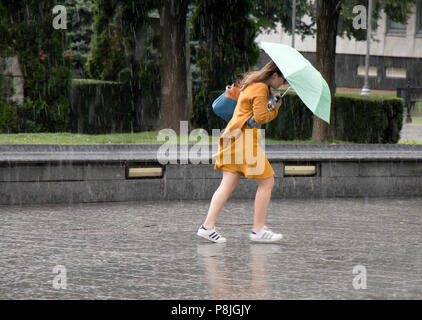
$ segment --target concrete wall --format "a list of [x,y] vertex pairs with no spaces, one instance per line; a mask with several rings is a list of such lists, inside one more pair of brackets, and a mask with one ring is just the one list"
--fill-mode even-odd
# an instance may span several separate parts
[[[149,200],[183,200],[210,199],[221,182],[222,172],[214,169],[211,162],[203,164],[161,164],[155,159],[154,152],[159,146],[146,148],[142,152],[142,146],[106,146],[88,151],[89,146],[84,146],[85,151],[61,148],[62,152],[53,148],[39,147],[39,153],[36,146],[16,152],[12,151],[13,147],[0,146],[0,204],[66,203]],[[321,146],[316,145],[310,146],[293,145],[288,146],[272,146],[265,152],[275,172],[275,185],[271,197],[278,198],[373,197],[399,196],[406,197],[420,196],[422,192],[422,146],[379,145]],[[294,177],[284,176],[284,165],[307,164],[316,165],[318,169],[316,176]],[[127,177],[127,168],[145,167],[158,166],[164,168],[162,177],[132,179]],[[257,186],[255,180],[242,177],[231,198],[254,198]]]

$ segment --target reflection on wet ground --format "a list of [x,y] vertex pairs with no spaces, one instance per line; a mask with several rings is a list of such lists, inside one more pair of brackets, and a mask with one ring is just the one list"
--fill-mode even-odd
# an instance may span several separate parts
[[[65,205],[23,206],[0,206],[0,299],[371,299],[375,298],[402,299],[420,299],[422,295],[422,211],[422,198],[409,198],[272,199],[269,209],[267,223],[274,231],[283,233],[284,239],[276,244],[263,244],[251,243],[248,238],[253,218],[253,200],[230,199],[226,204],[216,225],[228,241],[222,245],[214,244],[196,236],[197,229],[205,217],[210,201],[150,201],[119,203],[100,203]],[[57,276],[65,276],[65,288],[56,290]],[[58,264],[64,267],[65,272],[52,271]]]

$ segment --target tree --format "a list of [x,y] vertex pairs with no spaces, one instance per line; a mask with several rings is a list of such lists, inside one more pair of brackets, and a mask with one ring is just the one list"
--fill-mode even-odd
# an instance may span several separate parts
[[[158,129],[169,128],[179,131],[180,120],[188,120],[186,61],[185,42],[187,7],[189,0],[163,0],[159,1],[151,0],[127,0],[123,1],[105,0],[96,0],[94,30],[90,55],[88,62],[88,68],[92,77],[104,80],[115,80],[129,82],[135,94],[154,97],[154,101],[160,100],[159,121]],[[148,14],[155,9],[158,13],[160,21],[159,28],[159,41],[156,41],[154,32],[149,31],[152,27]]]
[[330,125],[321,119],[314,115],[312,138],[313,141],[321,142],[328,139],[335,139],[334,112],[335,78],[335,58],[336,46],[337,28],[340,9],[340,0],[317,0],[316,21],[317,25],[316,32],[316,68],[319,70],[329,86],[332,99],[331,102]]
[[[334,97],[335,91],[335,64],[336,36],[346,36],[350,39],[352,37],[359,41],[366,40],[366,30],[358,29],[353,28],[353,20],[356,16],[353,12],[353,6],[362,5],[362,0],[316,0],[315,4],[306,0],[296,0],[297,7],[296,32],[301,34],[302,36],[316,34],[316,67],[320,72],[329,85],[332,97]],[[275,29],[275,22],[281,22],[284,29],[291,33],[291,11],[292,1],[290,0],[281,2],[276,0],[255,0],[255,14],[259,19],[260,26],[265,29]],[[372,13],[373,30],[376,30],[381,9],[383,9],[389,18],[398,22],[405,23],[411,11],[411,7],[417,1],[413,0],[374,0],[374,9]],[[314,115],[314,121],[312,139],[317,142],[320,142],[335,138],[335,118],[334,99],[332,99],[330,119],[330,125]],[[311,23],[306,24],[300,20],[306,13],[311,19]],[[316,23],[316,30],[313,28]]]
[[63,3],[67,10],[68,19],[67,40],[67,45],[65,49],[67,53],[73,60],[75,64],[75,68],[76,76],[86,78],[85,74],[84,65],[86,64],[89,52],[92,31],[94,0],[67,0]]
[[[132,96],[132,112],[135,119],[135,131],[145,131],[144,118],[157,118],[160,106],[161,62],[160,27],[155,15],[158,5],[155,0],[127,0],[123,1],[107,0],[95,0],[94,14],[93,33],[91,40],[91,47],[87,64],[87,70],[92,78],[103,80],[118,81],[129,86]],[[155,129],[155,125],[149,123],[147,129]]]
[[0,0],[0,57],[17,56],[24,76],[24,90],[25,98],[23,107],[19,108],[20,121],[19,130],[22,131],[35,129],[50,132],[66,130],[66,120],[69,113],[69,108],[67,97],[67,92],[71,74],[72,65],[71,61],[64,51],[64,45],[66,41],[66,32],[62,30],[57,30],[51,25],[54,17],[52,10],[58,1],[50,0],[40,0],[8,1]]
[[250,15],[253,11],[253,0],[234,0],[221,2],[217,6],[213,0],[199,0],[192,18],[193,29],[191,37],[199,43],[196,49],[197,68],[198,66],[202,80],[200,88],[195,97],[192,119],[195,125],[209,130],[218,127],[221,123],[210,109],[213,97],[211,92],[224,90],[225,86],[236,81],[240,74],[248,70],[256,64],[259,54],[259,50],[254,41],[258,31],[257,25]]
[[[281,23],[281,24],[287,33],[291,34],[292,30],[292,0],[283,1],[275,0],[254,0],[254,10],[253,15],[256,17],[258,26],[264,31],[268,32],[276,28],[276,23]],[[315,33],[314,24],[313,20],[308,24],[301,19],[306,15],[314,18],[314,11],[312,6],[310,6],[308,0],[296,0],[296,12],[295,27],[296,33],[301,34],[302,38],[307,35],[311,35]]]
[[178,1],[170,0],[161,0],[160,20],[162,28],[161,30],[162,54],[161,100],[160,119],[159,129],[168,128],[175,130],[176,132],[180,132],[180,120],[189,120],[188,107],[186,53],[186,20],[189,0],[182,0]]
[[92,26],[93,32],[90,46],[91,46],[86,67],[90,75],[94,79],[118,81],[117,76],[120,71],[126,67],[126,57],[123,45],[122,32],[122,25],[121,21],[116,20],[116,12],[120,12],[120,8],[122,4],[117,4],[116,1],[106,0],[96,0],[94,8],[94,22]]
[[[316,67],[327,82],[330,88],[331,96],[334,97],[335,91],[335,62],[336,40],[337,35],[352,37],[352,36],[358,40],[367,40],[362,29],[355,29],[352,22],[354,17],[352,8],[357,5],[361,4],[359,0],[348,1],[336,0],[317,0],[316,5],[316,21],[317,25],[316,50]],[[405,23],[411,10],[411,6],[415,3],[415,0],[405,0],[401,1],[395,0],[374,0],[375,10],[371,13],[376,29],[377,25],[376,22],[379,18],[380,8],[383,7],[387,15],[395,21]],[[335,138],[335,116],[334,99],[332,99],[331,104],[330,124],[328,124],[316,116],[314,118],[312,141],[320,142]],[[340,21],[340,29],[338,26]]]

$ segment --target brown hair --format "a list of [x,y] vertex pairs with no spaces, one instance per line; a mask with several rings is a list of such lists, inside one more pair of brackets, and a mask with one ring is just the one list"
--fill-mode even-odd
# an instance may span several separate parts
[[239,85],[241,86],[241,91],[245,90],[250,84],[257,82],[264,82],[270,78],[275,71],[279,76],[283,76],[284,77],[279,69],[275,63],[271,60],[264,67],[257,71],[249,72],[243,74],[243,78],[239,81]]

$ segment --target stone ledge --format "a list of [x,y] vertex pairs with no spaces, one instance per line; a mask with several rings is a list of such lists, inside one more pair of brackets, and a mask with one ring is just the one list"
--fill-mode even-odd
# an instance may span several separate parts
[[[162,145],[147,145],[0,145],[0,162],[26,162],[49,161],[67,162],[78,161],[157,161],[157,152]],[[328,160],[345,161],[366,160],[370,161],[375,160],[379,161],[394,160],[422,160],[422,145],[368,144],[333,145],[318,144],[314,145],[265,145],[265,152],[268,160],[290,160],[311,161]],[[211,157],[214,150],[212,145],[208,149],[208,153],[201,158],[186,151],[186,145],[171,153],[166,159],[176,162],[180,159],[189,159],[193,162],[201,162],[205,164],[215,163],[215,159]]]
[[[108,145],[88,146],[24,145],[16,146],[0,145],[0,204],[63,203],[146,200],[190,200],[211,199],[221,180],[222,170],[214,170],[214,164],[179,163],[162,165],[157,162],[156,155],[159,145]],[[271,196],[276,198],[339,197],[351,197],[416,196],[422,194],[422,146],[394,145],[271,145],[265,152],[275,172],[275,185]],[[126,168],[131,167],[158,166],[163,166],[163,177],[154,178],[126,179]],[[284,177],[284,164],[314,164],[318,167],[316,176],[292,177]],[[255,180],[242,177],[231,198],[254,198],[257,186]],[[180,154],[174,153],[174,159]]]
[[[144,179],[140,180],[78,181],[18,182],[0,182],[0,205],[14,205],[54,203],[118,202],[123,201],[162,200],[210,200],[220,183],[220,179],[187,179],[183,180]],[[272,194],[272,198],[303,198],[364,197],[413,197],[422,195],[422,177],[319,177],[289,178],[275,178],[275,184]],[[254,198],[257,187],[257,183],[252,179],[243,178],[229,198],[237,199]]]

